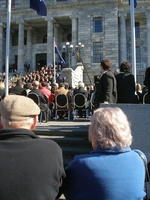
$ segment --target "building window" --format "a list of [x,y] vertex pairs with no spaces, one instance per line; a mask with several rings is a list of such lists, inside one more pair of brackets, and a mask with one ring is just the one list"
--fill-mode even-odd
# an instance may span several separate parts
[[[11,3],[11,7],[14,8],[15,8],[15,0],[12,0]],[[6,0],[6,9],[8,6],[8,0]]]
[[[141,62],[141,47],[140,46],[136,46],[136,63],[140,64]],[[128,56],[127,57],[129,62],[132,63],[132,52],[131,45],[128,49]]]
[[102,22],[102,18],[93,18],[93,31],[94,33],[103,32]]
[[48,34],[44,35],[43,39],[43,43],[47,43],[47,35]]
[[140,38],[140,23],[139,22],[135,22],[135,36],[136,38]]
[[141,50],[140,46],[136,46],[136,63],[141,63]]
[[93,45],[93,63],[100,63],[101,61],[102,59],[103,61],[103,42],[94,42]]

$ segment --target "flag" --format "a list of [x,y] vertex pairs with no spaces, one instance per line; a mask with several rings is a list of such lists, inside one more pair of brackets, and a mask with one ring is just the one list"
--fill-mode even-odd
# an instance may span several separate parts
[[[134,7],[135,9],[138,3],[138,0],[134,0]],[[129,1],[129,6],[130,4],[130,0]]]
[[47,16],[47,10],[46,5],[44,0],[30,0],[30,8],[36,11],[38,15],[45,16]]
[[64,67],[66,66],[66,63],[62,57],[59,51],[55,42],[54,41],[55,53],[58,54],[59,57],[63,68]]

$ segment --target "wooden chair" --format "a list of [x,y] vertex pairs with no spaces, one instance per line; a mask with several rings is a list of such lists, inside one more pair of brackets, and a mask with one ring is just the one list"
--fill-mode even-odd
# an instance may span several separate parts
[[74,105],[73,116],[73,120],[75,120],[77,116],[78,111],[79,109],[83,111],[85,111],[86,115],[86,120],[88,120],[89,114],[88,116],[89,110],[89,108],[87,106],[87,100],[85,96],[81,93],[77,93],[73,98]]
[[57,115],[59,111],[66,111],[68,114],[68,122],[70,119],[70,109],[69,105],[68,98],[65,94],[58,94],[55,98],[55,120],[57,120]]

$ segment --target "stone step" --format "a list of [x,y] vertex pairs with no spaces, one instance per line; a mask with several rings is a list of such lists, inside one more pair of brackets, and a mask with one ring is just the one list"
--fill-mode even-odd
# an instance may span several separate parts
[[63,154],[64,161],[64,165],[65,167],[73,160],[75,155],[85,154],[89,154],[92,150],[91,144],[88,140],[87,138],[79,137],[72,137],[56,136],[39,136],[45,139],[50,139],[54,141],[61,147]]
[[54,140],[56,142],[60,145],[61,143],[61,145],[64,144],[64,145],[67,144],[69,146],[73,146],[71,145],[78,146],[89,146],[87,145],[91,146],[91,144],[88,139],[87,137],[74,137],[68,136],[70,137],[66,136],[67,137],[63,136],[43,136],[39,135],[41,138]]
[[88,135],[87,130],[80,133],[79,131],[42,131],[37,130],[33,131],[42,138],[46,139],[50,139],[54,141],[61,147],[63,154],[64,163],[64,167],[65,167],[73,160],[75,155],[85,154],[89,154],[90,153],[92,149],[91,144],[88,139]]
[[84,121],[86,120],[81,119],[80,121],[48,121],[50,122],[43,124],[45,123],[38,124],[38,125],[34,131],[34,133],[38,135],[42,138],[54,140],[61,148],[63,153],[64,163],[65,168],[74,158],[75,155],[85,154],[89,154],[90,153],[92,149],[91,144],[88,140],[88,129],[90,122]]
[[81,129],[75,130],[51,130],[37,129],[39,130],[34,130],[34,133],[41,136],[62,136],[66,137],[66,136],[70,137],[68,136],[73,137],[79,137],[77,136],[82,137],[88,137],[88,130],[79,130]]

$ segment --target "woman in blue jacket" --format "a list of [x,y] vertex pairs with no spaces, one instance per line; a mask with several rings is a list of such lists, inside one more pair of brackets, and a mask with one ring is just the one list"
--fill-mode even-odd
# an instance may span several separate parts
[[83,155],[75,156],[74,160],[70,163],[66,169],[67,176],[66,183],[66,188],[64,192],[65,196],[67,200],[142,200],[145,195],[144,186],[145,170],[142,159],[140,157],[135,151],[131,150],[130,146],[132,142],[132,138],[130,126],[129,122],[126,116],[120,108],[114,108],[109,107],[105,108],[101,108],[97,109],[93,115],[91,120],[91,124],[89,128],[89,139],[91,143],[94,150],[88,155]]

